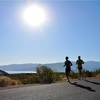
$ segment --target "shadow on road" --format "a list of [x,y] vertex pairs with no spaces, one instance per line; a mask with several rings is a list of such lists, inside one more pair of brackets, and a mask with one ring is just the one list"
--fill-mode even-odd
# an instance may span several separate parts
[[87,89],[87,90],[92,92],[96,92],[96,91],[92,89],[92,88],[87,86],[81,85],[76,82],[73,83],[69,82],[71,84],[76,86],[77,87],[84,88],[82,89]]
[[99,85],[100,85],[100,83],[87,80],[84,81],[94,84]]

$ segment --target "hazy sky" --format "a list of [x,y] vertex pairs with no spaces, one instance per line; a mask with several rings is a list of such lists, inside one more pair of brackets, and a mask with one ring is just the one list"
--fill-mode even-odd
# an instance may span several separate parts
[[[70,61],[76,61],[78,56],[80,55],[84,61],[92,61],[90,60],[96,61],[100,61],[100,44],[99,46],[100,40],[100,1],[75,1],[71,0],[71,1],[66,0],[62,1],[58,0],[41,0],[41,2],[38,0],[0,0],[0,65],[12,64],[27,63],[49,63],[64,62],[65,60],[65,56],[69,56]],[[27,7],[27,5],[31,4],[33,3],[37,3],[44,8],[47,15],[48,16],[46,16],[48,20],[45,21],[44,24],[39,27],[33,27],[26,24],[23,19],[23,14],[22,16],[23,9]]]

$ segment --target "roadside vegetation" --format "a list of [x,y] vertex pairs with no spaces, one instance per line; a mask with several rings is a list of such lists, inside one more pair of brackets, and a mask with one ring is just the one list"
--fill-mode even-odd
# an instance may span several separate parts
[[10,86],[14,85],[18,86],[16,85],[21,85],[22,84],[21,81],[12,79],[10,77],[4,76],[0,76],[0,87]]
[[[56,72],[54,71],[50,68],[44,65],[40,65],[36,67],[36,73],[18,74],[10,74],[6,76],[2,75],[0,75],[0,87],[10,86],[14,85],[14,86],[18,85],[33,84],[45,84],[57,82],[66,80],[66,77],[64,72]],[[100,69],[96,69],[98,70],[92,71],[91,72],[87,70],[83,70],[83,75],[85,78],[96,77],[100,77]],[[77,79],[79,74],[78,73],[78,72],[71,71],[70,79]]]

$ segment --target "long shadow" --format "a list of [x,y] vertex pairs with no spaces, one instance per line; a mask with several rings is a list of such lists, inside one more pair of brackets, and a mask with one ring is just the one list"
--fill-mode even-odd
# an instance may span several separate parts
[[87,80],[84,81],[94,84],[99,85],[100,85],[100,83]]
[[83,88],[84,89],[88,89],[86,90],[93,92],[97,92],[94,90],[90,87],[78,84],[76,83],[78,82],[71,83],[70,81],[69,83],[76,86],[77,87]]

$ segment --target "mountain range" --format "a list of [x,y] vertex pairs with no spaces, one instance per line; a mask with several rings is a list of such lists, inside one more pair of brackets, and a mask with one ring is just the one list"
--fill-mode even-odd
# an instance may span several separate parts
[[[16,64],[4,65],[0,66],[0,70],[7,71],[32,71],[36,72],[36,68],[39,64],[28,63],[26,64]],[[83,66],[84,69],[91,71],[93,71],[97,69],[100,69],[100,62],[94,61],[89,61],[85,62],[85,64]],[[49,67],[55,71],[60,72],[64,72],[65,70],[64,66],[63,68],[64,62],[57,62],[59,63],[54,63],[44,64],[42,65],[47,65],[45,66]],[[77,68],[75,62],[76,61],[72,61],[73,66],[70,68],[75,71],[77,70]]]

